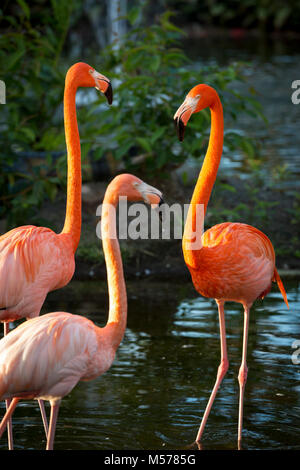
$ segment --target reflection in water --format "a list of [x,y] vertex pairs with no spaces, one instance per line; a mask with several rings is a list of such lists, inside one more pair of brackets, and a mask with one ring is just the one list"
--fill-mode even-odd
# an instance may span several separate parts
[[[110,370],[96,381],[80,383],[62,402],[58,424],[55,445],[55,449],[186,449],[194,441],[202,415],[214,383],[220,356],[218,313],[214,301],[197,296],[191,285],[140,283],[128,283],[129,310],[128,327],[114,363]],[[288,293],[290,308],[289,312],[276,289],[262,302],[257,302],[251,311],[248,352],[249,372],[245,395],[244,437],[243,448],[248,449],[300,449],[300,434],[299,423],[300,401],[299,388],[300,366],[292,363],[292,343],[300,337],[300,283],[285,282]],[[242,308],[238,304],[226,303],[226,321],[230,367],[215,401],[203,437],[203,449],[237,449],[238,392],[237,375],[241,359],[242,343]],[[74,283],[63,289],[65,304],[61,304],[62,292],[49,294],[44,311],[65,310],[86,315],[101,326],[106,322],[107,298],[105,283]],[[14,419],[15,449],[45,449],[45,440],[39,410],[35,401],[23,402],[17,408]],[[0,449],[7,449],[5,434],[0,442]],[[1,403],[1,416],[4,411],[4,403]],[[79,299],[90,299],[87,303]]]

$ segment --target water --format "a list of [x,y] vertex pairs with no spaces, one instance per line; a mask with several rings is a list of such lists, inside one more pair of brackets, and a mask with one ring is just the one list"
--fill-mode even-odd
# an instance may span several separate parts
[[[141,282],[128,282],[129,310],[127,330],[113,366],[106,374],[91,382],[82,382],[62,401],[56,433],[55,449],[102,450],[144,449],[149,450],[187,449],[193,443],[205,407],[215,380],[220,354],[218,314],[214,302],[198,296],[191,284]],[[300,283],[296,281],[285,282],[291,309],[287,310],[275,286],[264,302],[257,302],[251,312],[248,353],[249,372],[245,395],[243,445],[245,449],[300,449],[300,364],[292,363],[293,342],[300,339]],[[238,389],[237,375],[241,359],[243,317],[239,304],[227,303],[226,310],[228,349],[230,367],[215,401],[203,437],[203,449],[237,449]],[[106,283],[102,282],[72,282],[68,287],[48,295],[44,311],[64,310],[85,315],[100,326],[106,323],[107,305]],[[45,449],[45,438],[38,407],[35,401],[22,401],[17,408],[14,417],[14,437],[16,449]],[[2,436],[0,444],[2,450],[7,448],[6,435]],[[4,412],[3,402],[0,412]]]

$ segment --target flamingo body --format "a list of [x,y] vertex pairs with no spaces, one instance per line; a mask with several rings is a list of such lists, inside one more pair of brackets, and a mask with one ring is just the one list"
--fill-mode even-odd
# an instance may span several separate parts
[[115,351],[105,339],[105,334],[101,335],[101,330],[91,321],[81,316],[63,312],[54,312],[25,321],[3,338],[0,342],[0,397],[5,398],[21,397],[48,400],[53,403],[60,400],[69,393],[80,380],[91,380],[107,371],[113,362]]
[[[182,104],[175,113],[174,118],[179,140],[183,140],[186,126],[192,114],[196,113],[206,108],[210,108],[211,118],[211,129],[208,147],[202,167],[196,183],[186,220],[182,244],[185,262],[190,272],[196,290],[203,296],[215,299],[218,306],[220,329],[221,361],[218,369],[216,381],[204,413],[196,439],[197,444],[201,441],[205,426],[216,395],[229,366],[227,350],[224,304],[227,300],[242,303],[244,310],[243,347],[241,365],[239,371],[238,378],[240,389],[238,431],[238,445],[241,449],[244,393],[248,369],[246,360],[250,311],[253,302],[259,298],[263,298],[271,290],[272,280],[277,283],[287,307],[288,301],[284,287],[275,266],[275,253],[271,242],[267,236],[259,230],[246,224],[226,222],[216,225],[202,234],[199,229],[204,226],[204,218],[211,192],[213,188],[222,154],[224,129],[223,110],[221,102],[217,92],[211,87],[205,84],[199,84],[190,90]],[[193,242],[197,241],[197,249]]]
[[81,152],[76,113],[76,92],[79,87],[95,87],[105,94],[110,105],[112,101],[112,91],[110,81],[87,64],[79,62],[70,67],[66,75],[64,97],[64,122],[68,159],[67,205],[64,227],[60,235],[47,228],[31,226],[23,226],[10,231],[0,237],[0,321],[6,323],[21,318],[31,318],[38,315],[48,292],[66,285],[71,279],[75,270],[74,257],[80,239],[81,227]]
[[[122,174],[114,178],[107,188],[102,207],[101,231],[103,250],[106,264],[109,296],[109,310],[107,323],[102,329],[84,317],[64,312],[55,312],[29,319],[10,332],[0,340],[0,399],[6,399],[10,403],[0,425],[0,438],[19,400],[26,399],[49,400],[51,405],[50,425],[47,434],[47,449],[53,449],[56,422],[61,399],[72,390],[79,380],[91,380],[107,371],[113,362],[116,351],[124,335],[127,318],[127,296],[121,254],[118,240],[115,236],[116,230],[116,210],[120,197],[126,196],[129,201],[143,201],[156,207],[162,200],[161,192],[130,174]],[[47,257],[43,259],[44,252],[35,252],[34,247],[38,246],[29,238],[22,238],[22,227],[16,231],[3,237],[3,246],[7,238],[7,247],[2,248],[7,250],[6,260],[14,254],[14,245],[19,248],[17,265],[22,261],[23,274],[30,280],[38,273],[42,277],[43,269],[52,254],[53,261],[52,274],[55,270],[55,261],[59,247],[53,240],[57,240],[49,229],[40,229],[38,233],[42,234],[49,245]],[[39,254],[39,267],[35,273],[29,265],[34,252]],[[64,243],[68,243],[72,250],[72,238],[68,239],[68,234],[61,234],[59,241],[64,249]],[[58,288],[63,280],[53,275],[52,288]],[[23,230],[33,233],[34,238],[35,227],[24,227]],[[66,263],[65,271],[70,274],[72,270]],[[24,248],[27,241],[29,247],[25,254]],[[15,237],[13,245],[8,240]]]
[[57,234],[45,227],[23,226],[12,230],[0,237],[0,277],[3,281],[0,285],[0,321],[8,322],[17,320],[24,317],[31,318],[39,315],[43,303],[48,292],[65,286],[71,279],[74,273],[75,266],[74,253],[71,238],[66,234]]
[[202,236],[202,247],[197,253],[197,265],[189,268],[195,288],[203,296],[224,301],[232,301],[251,304],[258,298],[265,295],[270,290],[275,271],[275,255],[273,247],[268,237],[256,228],[246,224],[226,222],[216,225],[205,232]]
[[[80,141],[76,113],[76,103],[75,98],[78,87],[95,87],[105,95],[110,105],[112,101],[112,88],[109,80],[86,63],[78,62],[69,68],[66,77],[64,95],[64,122],[68,161],[67,206],[64,226],[61,234],[56,234],[49,229],[43,227],[25,226],[14,229],[0,237],[0,322],[4,322],[4,336],[9,330],[9,322],[22,318],[31,318],[39,315],[42,306],[48,292],[64,286],[71,280],[75,269],[74,256],[80,239],[81,227],[81,154]],[[9,449],[13,448],[12,430],[10,422],[8,422],[8,431]],[[44,410],[43,403],[39,401],[46,433],[48,433],[47,421]]]

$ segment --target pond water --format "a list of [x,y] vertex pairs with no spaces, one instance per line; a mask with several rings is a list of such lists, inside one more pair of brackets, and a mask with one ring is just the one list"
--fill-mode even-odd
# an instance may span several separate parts
[[[190,283],[157,283],[142,280],[128,283],[129,310],[127,330],[112,367],[108,372],[94,381],[79,383],[63,401],[60,410],[54,449],[85,450],[140,450],[184,450],[193,444],[201,418],[215,380],[220,354],[218,314],[215,302],[198,296]],[[285,281],[291,310],[286,308],[276,287],[264,301],[257,302],[251,311],[248,353],[249,372],[245,395],[243,449],[300,449],[300,364],[293,363],[291,355],[298,350],[293,347],[296,340],[300,341],[300,283],[296,281]],[[226,321],[230,367],[215,401],[203,437],[203,449],[237,449],[238,393],[237,375],[241,359],[243,316],[240,304],[226,303]],[[106,282],[73,282],[62,290],[49,294],[43,312],[62,310],[85,315],[101,327],[105,324],[107,312]],[[23,400],[16,409],[13,420],[15,449],[45,449],[45,438],[37,402]],[[6,433],[0,441],[0,449],[7,449]],[[3,401],[0,412],[4,413]]]

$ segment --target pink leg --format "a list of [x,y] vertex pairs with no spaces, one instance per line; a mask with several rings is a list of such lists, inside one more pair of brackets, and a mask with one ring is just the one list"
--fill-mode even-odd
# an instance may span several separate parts
[[[8,421],[7,426],[8,442],[8,446],[9,450],[13,450],[13,438],[12,425],[12,421],[11,417]],[[9,333],[10,329],[10,327],[9,322],[4,322],[4,336],[5,336]],[[8,399],[6,401],[5,399],[6,405],[6,410],[8,410],[11,401],[12,400]]]
[[7,425],[8,420],[10,419],[12,415],[19,400],[19,398],[13,398],[10,402],[10,404],[0,424],[0,439]]
[[[12,421],[11,416],[8,420],[7,425],[8,444],[8,448],[9,450],[13,450],[13,438],[12,425]],[[8,410],[11,402],[10,398],[5,400],[6,406],[6,410]]]
[[48,434],[48,424],[45,410],[44,401],[40,399],[38,399],[38,401],[42,417],[44,428],[46,436],[47,438]]
[[219,315],[220,331],[221,353],[221,361],[218,369],[216,381],[209,400],[203,416],[199,430],[196,438],[196,442],[199,443],[201,439],[206,423],[208,417],[216,395],[219,387],[228,369],[229,364],[227,355],[226,334],[225,326],[224,303],[223,301],[216,301],[218,305]]
[[247,379],[247,374],[248,370],[246,360],[247,353],[248,331],[249,322],[250,310],[251,305],[244,305],[244,322],[243,343],[242,362],[239,371],[238,379],[240,388],[239,405],[239,410],[238,433],[238,448],[241,449],[242,434],[243,414],[243,406],[244,392]]
[[61,402],[54,403],[56,404],[51,403],[51,407],[50,422],[48,435],[47,439],[47,443],[46,450],[53,450],[54,439],[56,426],[57,419],[60,403]]

